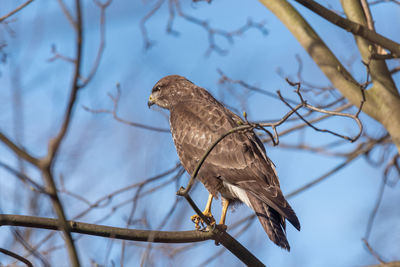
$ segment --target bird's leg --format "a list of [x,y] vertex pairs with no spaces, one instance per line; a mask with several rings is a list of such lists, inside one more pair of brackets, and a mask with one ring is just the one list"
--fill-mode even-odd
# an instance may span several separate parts
[[227,228],[227,226],[225,224],[226,214],[230,203],[228,199],[222,198],[223,204],[221,216],[220,220],[219,225],[224,226],[222,227]]
[[[211,207],[213,198],[213,194],[209,194],[208,200],[204,211],[203,212],[204,216],[208,217],[210,221],[210,225],[211,225],[215,224],[215,220],[211,212]],[[196,229],[200,229],[199,223],[200,224],[204,225],[204,221],[200,218],[200,216],[196,214],[192,216],[191,215],[191,220],[195,223],[195,227]]]
[[208,217],[212,217],[211,208],[213,197],[213,195],[211,194],[209,194],[208,200],[204,211],[203,212],[204,215]]

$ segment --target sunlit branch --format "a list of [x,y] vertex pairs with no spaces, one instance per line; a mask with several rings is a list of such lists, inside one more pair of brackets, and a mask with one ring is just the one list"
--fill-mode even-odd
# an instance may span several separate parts
[[359,24],[344,18],[338,15],[334,12],[324,7],[315,1],[311,0],[294,0],[304,6],[325,19],[334,24],[346,30],[351,32],[355,35],[362,37],[371,42],[379,45],[389,50],[398,57],[400,56],[400,44],[397,43]]

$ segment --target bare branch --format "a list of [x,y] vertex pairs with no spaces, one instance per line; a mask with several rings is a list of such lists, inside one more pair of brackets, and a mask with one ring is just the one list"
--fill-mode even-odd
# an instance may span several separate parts
[[[253,91],[267,96],[276,99],[280,99],[279,96],[274,93],[264,90],[255,86],[249,84],[242,80],[234,80],[225,75],[223,71],[221,69],[217,69],[217,71],[221,77],[220,78],[218,82],[218,83],[222,84],[226,83],[237,84],[251,91]],[[289,99],[288,101],[294,104],[296,104],[296,102]]]
[[[236,30],[230,31],[230,32],[223,30],[212,28],[206,20],[201,20],[195,17],[189,15],[183,12],[181,8],[179,0],[168,0],[175,3],[175,7],[177,12],[179,16],[188,21],[203,28],[208,34],[209,47],[205,55],[208,56],[214,51],[221,55],[225,55],[229,51],[218,46],[215,40],[215,36],[222,36],[230,43],[234,43],[234,37],[238,36],[242,36],[248,30],[253,28],[259,30],[263,35],[267,35],[268,31],[265,27],[265,22],[254,23],[250,18],[247,23],[242,26]],[[168,25],[172,27],[172,23],[171,19],[175,17],[170,15],[170,20]],[[171,28],[167,28],[170,32],[174,32]]]
[[23,257],[11,251],[7,250],[3,248],[0,248],[0,253],[2,253],[9,256],[14,258],[18,260],[19,261],[23,262],[25,264],[29,267],[33,267],[32,263],[30,261]]
[[43,193],[48,194],[45,188],[37,183],[25,174],[20,172],[16,170],[10,166],[2,162],[0,162],[0,167],[2,167],[14,175],[18,178],[24,183],[29,183],[32,187],[33,185],[34,189],[41,193]]
[[92,109],[85,106],[83,106],[84,109],[89,112],[96,113],[103,113],[112,114],[115,120],[133,127],[136,127],[148,130],[159,132],[170,133],[170,130],[168,129],[151,126],[139,123],[128,121],[118,116],[117,111],[118,111],[118,107],[121,95],[121,91],[119,83],[115,86],[117,87],[117,92],[116,96],[112,96],[110,93],[109,96],[113,103],[113,108],[112,110],[104,109]]
[[[289,84],[297,87],[296,92],[300,99],[302,104],[307,108],[318,112],[323,113],[330,115],[346,117],[353,119],[357,124],[359,128],[359,132],[354,138],[343,135],[337,133],[330,130],[324,129],[320,129],[316,127],[304,119],[296,110],[295,113],[309,126],[315,130],[321,132],[326,132],[339,137],[350,141],[351,142],[355,142],[361,135],[363,129],[363,125],[358,117],[366,100],[365,99],[365,95],[364,90],[360,87],[361,96],[362,94],[362,99],[358,110],[355,115],[350,114],[346,113],[342,113],[333,111],[330,111],[315,107],[309,104],[305,101],[300,93],[300,83],[294,83],[286,79]],[[294,110],[288,102],[283,98],[281,98],[284,103],[293,110]]]
[[397,158],[398,160],[399,156],[397,153],[388,164],[385,169],[381,183],[379,189],[376,201],[373,209],[369,217],[365,234],[365,239],[367,242],[369,238],[372,231],[373,225],[378,211],[382,201],[384,195],[386,184],[387,186],[389,170],[393,167],[395,167],[400,174],[400,168],[397,163]]
[[82,17],[80,0],[75,0],[76,18],[76,45],[75,66],[72,81],[72,85],[70,90],[70,94],[66,110],[64,116],[62,124],[57,135],[49,141],[48,148],[48,152],[46,156],[39,161],[39,168],[41,169],[43,177],[46,183],[46,188],[49,193],[53,207],[57,215],[59,224],[64,234],[67,248],[72,266],[76,267],[80,266],[79,260],[76,248],[70,231],[70,227],[66,220],[66,218],[63,206],[59,198],[53,175],[52,170],[58,150],[69,128],[72,117],[72,113],[76,102],[78,91],[80,87],[78,84],[80,75],[80,71],[82,63],[82,46],[83,40]]
[[141,29],[145,44],[145,49],[149,49],[153,44],[150,40],[148,36],[147,29],[145,26],[145,24],[149,18],[153,16],[160,8],[165,1],[166,0],[158,0],[157,2],[151,10],[141,19],[140,24],[140,29]]
[[[243,246],[223,230],[216,227],[207,231],[187,231],[175,232],[129,229],[90,224],[73,221],[67,221],[70,227],[71,232],[117,239],[149,242],[149,239],[156,243],[181,243],[198,242],[212,239],[223,245],[242,261],[249,266],[265,266]],[[7,225],[29,227],[53,230],[59,230],[59,223],[57,219],[28,216],[0,214],[0,225]]]
[[377,1],[373,1],[369,2],[369,5],[374,5],[384,3],[391,3],[395,4],[400,5],[400,1],[398,0],[375,0]]
[[85,87],[92,79],[96,73],[99,66],[104,51],[105,45],[105,18],[106,20],[105,12],[107,7],[111,4],[112,0],[108,0],[104,3],[102,3],[98,0],[93,0],[95,3],[100,9],[100,41],[99,46],[96,57],[90,72],[87,78],[82,80],[84,81],[80,84],[80,87]]
[[385,135],[385,136],[379,139],[375,140],[371,140],[367,143],[363,143],[358,146],[354,151],[350,153],[345,161],[326,173],[301,187],[297,189],[286,195],[284,196],[288,198],[298,194],[310,188],[323,181],[347,165],[360,156],[367,153],[372,149],[373,149],[375,145],[382,142],[388,138],[388,135]]
[[73,58],[66,56],[62,54],[57,51],[57,48],[55,44],[54,43],[51,47],[51,53],[54,55],[46,61],[51,62],[58,60],[59,59],[64,61],[67,62],[74,64],[76,63],[76,60]]
[[39,166],[39,160],[31,155],[26,151],[18,146],[6,136],[2,133],[0,131],[0,141],[2,142],[14,152],[17,156],[22,158],[30,163],[35,166]]
[[10,17],[18,12],[27,6],[35,0],[29,0],[27,1],[9,13],[1,17],[0,18],[0,23],[6,19]]
[[324,7],[318,3],[312,0],[294,0],[304,6],[325,19],[334,24],[346,30],[351,32],[355,35],[360,36],[391,51],[396,57],[400,57],[400,44],[397,43],[359,24],[344,18],[338,15],[334,12]]
[[367,247],[369,251],[371,254],[372,255],[382,264],[385,264],[386,262],[382,260],[380,256],[374,251],[366,239],[363,238],[362,240]]
[[[67,221],[70,227],[71,232],[89,235],[107,237],[116,239],[147,242],[150,235],[154,235],[153,242],[158,243],[176,243],[199,242],[215,238],[213,232],[204,232],[195,230],[191,231],[174,232],[146,230],[138,230],[105,226],[72,221]],[[30,216],[16,215],[0,214],[0,225],[5,226],[6,225],[28,227],[52,230],[61,230],[57,219]]]
[[64,3],[63,0],[57,0],[64,14],[71,25],[74,29],[75,30],[77,31],[78,26],[76,21],[75,20],[72,16],[71,12],[69,11],[67,7]]

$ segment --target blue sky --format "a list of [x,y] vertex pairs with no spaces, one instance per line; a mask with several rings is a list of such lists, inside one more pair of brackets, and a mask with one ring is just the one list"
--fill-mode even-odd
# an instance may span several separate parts
[[[315,84],[328,85],[328,81],[285,27],[264,7],[257,1],[213,1],[211,5],[204,3],[182,5],[183,10],[192,16],[208,21],[212,27],[229,31],[239,28],[250,18],[255,22],[266,21],[267,36],[253,28],[228,43],[223,37],[217,37],[216,42],[229,51],[223,56],[214,52],[205,57],[208,47],[207,34],[202,28],[176,16],[174,27],[180,36],[166,34],[168,11],[166,3],[146,24],[149,37],[155,43],[149,50],[144,49],[144,41],[139,27],[140,21],[156,1],[114,1],[106,11],[106,48],[96,75],[91,83],[80,92],[70,130],[62,146],[55,169],[58,185],[60,174],[64,177],[64,187],[93,201],[113,190],[141,181],[174,166],[178,159],[169,133],[160,133],[132,127],[117,122],[110,115],[89,113],[81,107],[112,108],[112,104],[106,93],[116,94],[116,84],[120,83],[122,94],[118,114],[129,121],[168,128],[168,122],[162,113],[147,108],[147,99],[153,85],[165,75],[178,74],[209,90],[217,98],[238,110],[247,112],[250,120],[265,120],[279,118],[289,110],[281,101],[251,92],[245,105],[240,97],[247,93],[237,86],[219,86],[217,68],[233,79],[240,79],[271,92],[281,90],[286,97],[296,100],[293,90],[277,72],[278,68],[295,80],[298,66],[295,56],[299,55],[304,64],[304,79]],[[50,62],[52,44],[61,54],[72,57],[74,53],[74,33],[56,2],[36,1],[16,16],[16,21],[9,24],[16,34],[9,34],[4,26],[0,25],[0,41],[7,42],[8,63],[0,65],[0,130],[15,140],[20,140],[33,155],[43,156],[47,149],[47,141],[56,133],[61,122],[72,77],[72,64],[61,60]],[[288,200],[302,223],[302,232],[297,232],[292,226],[288,226],[288,237],[292,250],[289,254],[271,243],[257,220],[238,239],[268,266],[360,266],[377,262],[363,247],[362,242],[369,214],[373,207],[382,177],[382,169],[367,164],[363,158],[356,161],[320,184]],[[284,194],[288,193],[323,174],[341,163],[344,159],[268,146],[266,151],[276,165]],[[388,188],[370,241],[389,261],[397,256],[400,242],[399,211],[389,204],[399,200],[398,187]],[[352,36],[300,7],[296,6],[341,60],[355,59],[353,70],[357,79],[362,80],[365,74]],[[139,223],[131,227],[146,228],[139,220],[145,216],[150,219],[150,227],[157,227],[176,198],[175,194],[177,185],[173,183],[142,200],[134,217]],[[0,208],[3,213],[29,214],[27,187],[0,168]],[[90,0],[83,1],[84,20],[84,49],[83,74],[89,73],[99,46],[99,10]],[[168,260],[166,251],[157,244],[150,254],[156,266],[196,266],[220,248],[210,241],[182,253],[174,259]],[[119,242],[112,243],[102,238],[86,237],[77,242],[80,256],[86,267],[93,258],[102,264],[109,248],[108,265],[112,261],[118,265],[121,251]],[[388,5],[373,8],[378,31],[399,42],[399,25],[394,23],[400,14],[400,8]],[[188,230],[194,228],[189,218],[193,213],[183,200],[176,206],[179,210],[163,230]],[[335,137],[308,130],[303,134],[292,134],[282,138],[281,142],[294,144],[303,137],[307,144],[317,145],[336,141]],[[355,123],[342,118],[322,125],[351,135],[357,132]],[[102,224],[125,227],[131,206],[124,206]],[[128,246],[125,266],[132,266],[140,262],[144,247]],[[83,204],[62,194],[68,217],[74,216],[84,209]],[[383,133],[381,126],[366,116],[362,116],[366,131],[376,137]],[[227,226],[252,212],[244,205],[228,215]],[[7,148],[0,146],[0,161],[17,167],[19,163]],[[22,120],[15,122],[13,94],[18,91],[22,93],[21,104]],[[229,253],[208,264],[214,266],[225,264],[241,266],[238,260]],[[40,216],[53,216],[48,199],[42,196],[38,202]],[[199,184],[193,192],[193,197],[201,208],[205,204],[207,193]],[[110,207],[94,211],[84,218],[84,222],[95,222],[107,213]],[[7,247],[10,243],[10,229],[2,226],[0,233],[0,247]],[[40,174],[26,164],[27,173],[36,181],[41,182]],[[111,201],[116,204],[135,194],[131,191]],[[15,6],[10,0],[0,9],[1,15]],[[220,204],[218,200],[213,206],[217,218],[220,213]],[[64,250],[58,250],[53,257],[66,256]],[[340,11],[339,4],[322,1],[326,6],[327,2]],[[355,145],[344,145],[342,150],[348,150]],[[179,185],[186,185],[186,174]],[[63,242],[58,238],[53,241],[59,245]],[[37,233],[38,238],[46,233],[42,231]],[[71,10],[71,1],[66,1]]]

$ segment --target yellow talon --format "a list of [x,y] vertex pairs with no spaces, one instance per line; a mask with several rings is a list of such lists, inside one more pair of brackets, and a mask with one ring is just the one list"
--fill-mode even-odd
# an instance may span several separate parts
[[[211,212],[211,206],[213,198],[212,194],[209,194],[208,202],[207,202],[205,210],[203,211],[203,215],[208,218],[209,218],[210,224],[210,225],[214,225],[215,224],[215,220]],[[195,227],[198,231],[200,228],[200,223],[204,228],[205,224],[204,226],[205,223],[198,214],[196,214],[190,217],[193,223],[195,223]]]

